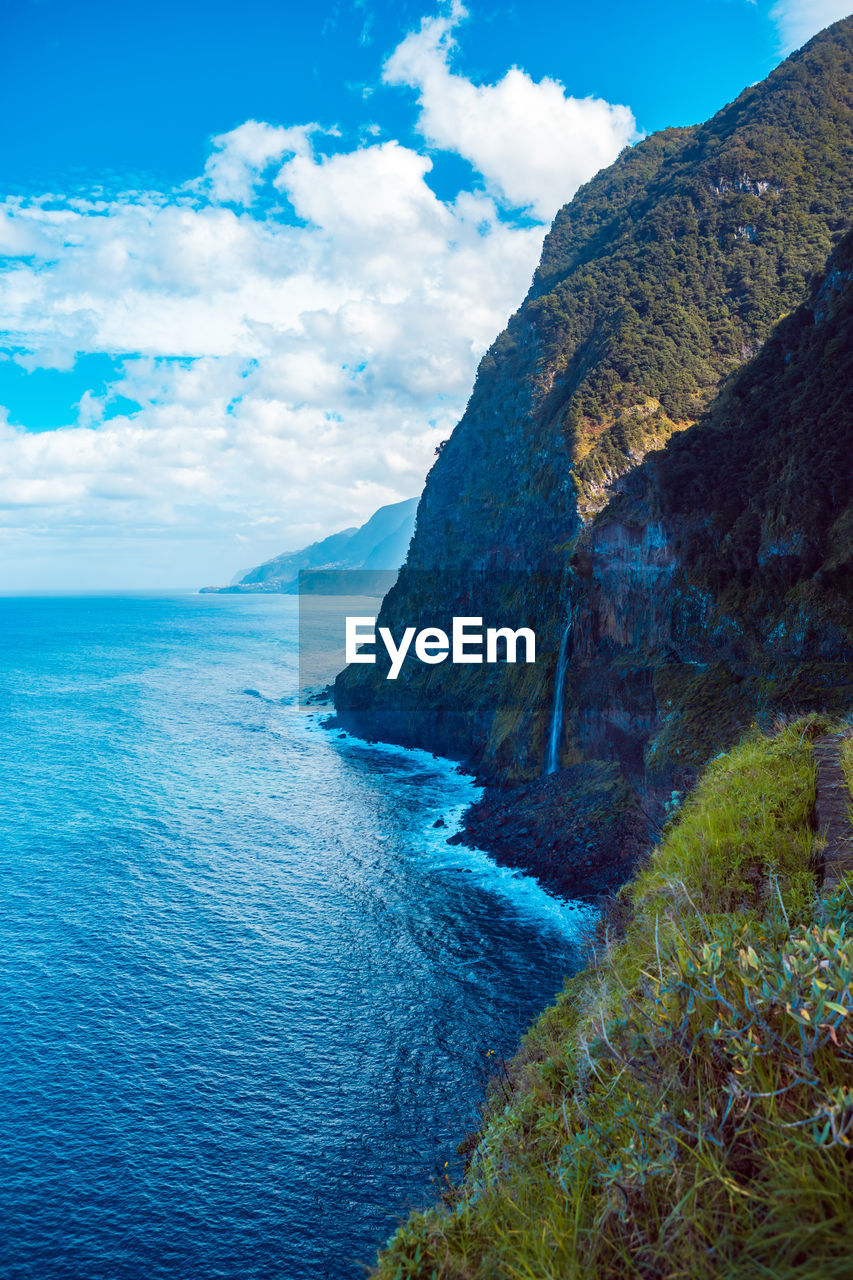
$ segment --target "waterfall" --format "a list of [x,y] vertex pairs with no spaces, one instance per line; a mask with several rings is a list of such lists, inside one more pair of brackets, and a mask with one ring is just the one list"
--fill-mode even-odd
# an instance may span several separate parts
[[571,653],[571,641],[572,615],[570,610],[567,624],[562,638],[556,673],[552,714],[543,774],[547,776],[556,772],[559,766],[559,747],[563,724],[563,695],[567,668]]

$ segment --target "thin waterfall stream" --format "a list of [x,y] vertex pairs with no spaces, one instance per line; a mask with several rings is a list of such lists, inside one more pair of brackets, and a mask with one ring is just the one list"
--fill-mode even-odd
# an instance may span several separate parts
[[566,627],[562,638],[556,673],[553,704],[548,743],[543,772],[546,776],[557,772],[559,765],[559,747],[563,724],[563,697],[566,673],[571,655],[572,612],[570,608]]

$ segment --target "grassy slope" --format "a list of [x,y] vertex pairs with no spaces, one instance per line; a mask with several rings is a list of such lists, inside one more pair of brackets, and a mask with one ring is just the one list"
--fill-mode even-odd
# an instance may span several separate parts
[[717,757],[636,880],[622,891],[618,905],[628,922],[622,940],[604,945],[597,963],[575,978],[532,1028],[515,1060],[495,1084],[464,1184],[447,1192],[445,1205],[411,1217],[380,1256],[377,1277],[487,1280],[572,1280],[576,1277],[849,1277],[853,1236],[853,1188],[848,1141],[853,1135],[853,1033],[847,1026],[853,1005],[853,894],[847,887],[824,899],[813,875],[815,837],[811,828],[815,775],[810,739],[826,725],[813,719],[794,723],[770,738],[753,733],[728,755]]

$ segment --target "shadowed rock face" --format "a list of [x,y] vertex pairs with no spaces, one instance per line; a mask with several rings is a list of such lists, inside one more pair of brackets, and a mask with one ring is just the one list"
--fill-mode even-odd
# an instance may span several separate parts
[[734,378],[699,424],[641,466],[578,541],[574,557],[578,586],[577,622],[574,632],[575,740],[586,753],[616,756],[636,782],[654,787],[697,767],[758,717],[816,707],[841,712],[853,704],[853,379],[853,235],[846,236],[805,304],[779,326],[759,355]]

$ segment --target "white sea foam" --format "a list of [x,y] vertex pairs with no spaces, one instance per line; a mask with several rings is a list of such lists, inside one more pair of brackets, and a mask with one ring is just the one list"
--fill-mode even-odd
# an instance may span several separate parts
[[[566,938],[573,939],[593,924],[599,912],[588,903],[560,897],[546,890],[532,874],[498,864],[486,851],[462,844],[449,844],[448,839],[461,830],[465,811],[482,797],[483,792],[472,776],[461,772],[457,763],[424,750],[387,743],[371,743],[347,733],[344,739],[330,734],[322,726],[323,717],[314,714],[303,722],[310,731],[323,733],[332,749],[353,749],[366,752],[410,772],[414,768],[428,772],[440,784],[443,794],[427,812],[424,829],[416,835],[419,853],[437,873],[455,872],[470,876],[470,883],[503,899],[524,916],[556,929]],[[444,827],[433,826],[438,818],[444,818]]]

